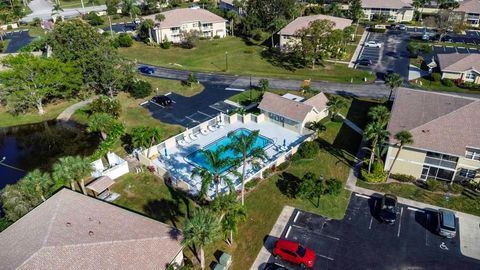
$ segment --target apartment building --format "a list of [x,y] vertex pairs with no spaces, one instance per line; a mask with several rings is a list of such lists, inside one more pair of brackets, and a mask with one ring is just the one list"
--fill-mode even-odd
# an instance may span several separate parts
[[388,21],[393,22],[408,22],[413,20],[414,13],[414,9],[411,4],[411,1],[407,0],[362,0],[362,6],[365,18],[365,19],[370,20],[374,19],[375,16],[386,16]]
[[399,154],[398,158],[392,169],[392,173],[399,173],[411,175],[419,179],[425,180],[431,178],[447,181],[466,179],[480,180],[480,119],[479,115],[480,109],[480,99],[464,97],[454,95],[401,88],[397,91],[388,127],[391,136],[385,164],[385,170],[390,169],[392,162],[398,151],[398,144],[393,137],[398,131],[407,130],[413,135],[414,143],[406,146]]

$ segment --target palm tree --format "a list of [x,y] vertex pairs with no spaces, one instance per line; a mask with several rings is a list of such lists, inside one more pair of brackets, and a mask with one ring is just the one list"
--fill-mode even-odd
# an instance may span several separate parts
[[17,184],[5,186],[0,195],[1,196],[2,206],[4,212],[7,219],[11,221],[16,221],[31,210],[36,206],[42,202],[40,197],[25,191],[24,186]]
[[65,157],[59,158],[59,161],[53,165],[53,173],[55,180],[70,183],[71,189],[75,191],[75,181],[79,185],[83,193],[87,195],[84,182],[84,178],[88,176],[93,170],[92,166],[90,162],[87,158],[78,156],[69,156]]
[[226,237],[229,237],[228,242],[230,246],[233,244],[233,234],[238,232],[238,223],[246,220],[247,214],[245,206],[237,203],[236,201],[235,203],[230,205],[226,212],[224,217],[221,223],[223,231]]
[[386,126],[390,117],[390,112],[387,107],[381,105],[373,107],[369,110],[368,115],[373,121],[379,123],[383,126]]
[[230,22],[230,27],[231,35],[234,36],[234,31],[235,25],[238,21],[239,20],[239,16],[238,13],[232,10],[231,10],[227,12],[226,16],[227,18]]
[[147,156],[149,156],[149,152],[151,147],[156,143],[160,141],[163,136],[163,134],[162,130],[157,127],[150,127],[146,126],[144,127],[139,127],[133,128],[131,133],[132,141],[132,145],[137,148],[141,147],[142,148],[146,148],[148,149],[147,154]]
[[123,3],[122,8],[122,12],[125,14],[129,14],[130,18],[133,19],[133,16],[136,16],[141,13],[141,11],[138,6],[135,5],[135,1],[133,0],[124,0]]
[[389,136],[389,132],[387,131],[382,123],[378,122],[370,122],[366,127],[364,131],[363,135],[365,139],[371,142],[371,152],[369,161],[368,166],[368,171],[370,174],[371,170],[371,167],[374,161],[376,148],[378,145],[380,143]]
[[327,103],[327,109],[330,115],[332,120],[336,118],[340,111],[347,106],[347,103],[345,99],[341,97],[337,96],[332,96],[328,102]]
[[[197,176],[201,177],[202,181],[201,188],[199,195],[202,197],[206,196],[208,192],[208,188],[214,183],[216,190],[216,196],[220,195],[219,194],[219,186],[222,181],[232,188],[231,180],[227,177],[221,176],[221,171],[231,163],[229,160],[222,156],[226,149],[222,147],[220,147],[215,150],[201,149],[199,154],[204,156],[208,165],[204,167],[200,167],[195,167],[192,171],[192,177]],[[211,168],[210,170],[205,167]]]
[[53,5],[52,12],[52,16],[55,15],[57,15],[64,11],[60,4],[61,3],[57,3]]
[[165,18],[164,14],[158,13],[160,14],[156,14],[155,16],[155,20],[161,22],[165,20]]
[[326,127],[323,123],[322,121],[314,121],[309,123],[308,128],[316,132],[317,137],[319,137],[322,132],[326,131]]
[[95,113],[89,117],[87,124],[87,132],[99,132],[101,136],[102,140],[107,139],[107,136],[111,136],[117,138],[123,134],[126,128],[121,123],[116,120],[110,115],[106,113]]
[[208,245],[218,239],[220,236],[221,229],[219,220],[211,210],[204,208],[197,208],[192,214],[191,218],[187,220],[183,232],[183,237],[182,244],[186,245],[190,245],[194,247],[193,249],[199,248],[200,252],[200,259],[201,269],[205,269],[205,263],[204,246]]
[[36,169],[34,171],[30,172],[24,177],[18,183],[25,188],[24,189],[29,191],[29,193],[35,194],[40,197],[42,201],[45,201],[46,199],[54,190],[55,183],[48,173],[42,173],[40,170]]
[[238,134],[234,132],[229,133],[228,136],[231,140],[231,144],[229,145],[229,149],[233,151],[235,154],[240,156],[236,162],[242,163],[242,171],[241,178],[242,182],[241,193],[241,204],[244,205],[245,181],[245,177],[247,162],[249,160],[265,159],[267,155],[266,154],[263,148],[258,146],[256,148],[255,145],[256,141],[259,135],[259,130],[255,130],[247,134],[243,133],[242,134]]
[[392,169],[399,155],[399,154],[405,145],[413,144],[414,142],[414,140],[412,134],[408,131],[404,130],[395,134],[394,137],[399,143],[399,148],[391,165],[387,175],[386,180],[388,180],[390,176]]
[[152,29],[155,25],[154,21],[150,19],[147,19],[143,21],[139,30],[142,31],[142,29],[143,29],[148,31],[149,38],[149,42],[152,42],[153,40],[151,31]]
[[401,86],[403,83],[403,79],[400,74],[396,73],[391,73],[385,76],[385,84],[390,88],[390,92],[388,100],[390,100],[394,89]]

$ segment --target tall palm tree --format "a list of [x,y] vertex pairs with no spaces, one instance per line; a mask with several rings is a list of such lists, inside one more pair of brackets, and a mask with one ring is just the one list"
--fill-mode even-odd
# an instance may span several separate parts
[[145,126],[143,127],[139,127],[133,128],[131,133],[132,141],[132,145],[137,148],[141,147],[142,148],[146,148],[148,149],[147,154],[147,156],[149,156],[149,152],[151,147],[156,143],[160,141],[163,135],[163,134],[162,130],[157,127],[153,127]]
[[95,113],[89,117],[87,124],[87,132],[99,132],[101,136],[102,140],[107,139],[107,136],[111,136],[117,138],[121,136],[124,133],[125,129],[124,125],[116,120],[110,115],[106,113]]
[[247,161],[252,160],[265,159],[267,155],[263,148],[259,146],[255,146],[256,141],[259,135],[259,130],[255,130],[247,134],[243,133],[242,134],[238,134],[234,132],[229,133],[228,136],[231,140],[229,147],[236,155],[239,155],[239,158],[235,161],[238,163],[242,163],[242,171],[241,178],[242,182],[241,193],[241,204],[244,205],[245,181],[245,175],[246,171]]
[[61,3],[57,3],[53,5],[52,12],[52,16],[54,15],[58,15],[62,12],[64,11],[60,4]]
[[381,105],[373,107],[369,110],[368,115],[373,121],[379,123],[383,126],[386,126],[388,123],[390,116],[390,112],[387,107]]
[[[192,177],[197,176],[201,177],[202,181],[201,188],[199,195],[202,197],[206,196],[208,192],[208,188],[214,183],[216,189],[215,193],[218,198],[219,194],[219,186],[222,181],[225,182],[232,190],[232,183],[230,179],[221,175],[221,170],[232,163],[229,160],[222,156],[226,149],[222,147],[220,147],[215,150],[211,150],[205,149],[200,150],[199,154],[204,156],[206,158],[207,166],[203,167],[197,167],[192,170]],[[206,168],[204,168],[209,166],[210,170]]]
[[394,89],[400,87],[403,83],[403,79],[400,74],[396,73],[391,73],[385,76],[385,83],[390,89],[390,91],[388,100],[390,100]]
[[183,237],[182,244],[187,245],[194,246],[194,249],[198,248],[200,251],[200,259],[201,269],[205,269],[205,262],[204,247],[218,239],[221,235],[221,228],[220,223],[218,219],[214,213],[210,210],[205,208],[198,208],[192,213],[192,217],[186,221],[183,232]]
[[316,132],[317,137],[319,137],[322,132],[326,131],[327,128],[326,127],[323,123],[322,121],[314,121],[309,123],[308,128]]
[[228,237],[228,244],[231,245],[233,244],[233,234],[238,232],[238,223],[246,220],[247,214],[245,206],[237,203],[236,201],[235,203],[230,205],[226,212],[224,217],[221,223],[223,231],[226,237]]
[[54,191],[55,183],[52,179],[48,173],[42,173],[40,170],[36,169],[34,171],[30,172],[24,177],[18,183],[23,186],[25,190],[28,190],[28,192],[36,195],[41,198],[42,201],[45,201],[48,196]]
[[239,20],[239,14],[236,12],[232,10],[231,10],[227,12],[226,16],[227,18],[230,22],[230,28],[231,36],[234,36],[234,31],[235,25]]
[[339,96],[332,96],[327,103],[327,109],[330,115],[332,120],[339,114],[341,110],[347,106],[347,103],[345,99]]
[[389,136],[389,132],[386,130],[384,125],[380,122],[370,122],[366,127],[364,131],[363,135],[365,139],[371,142],[371,152],[368,165],[368,171],[370,174],[371,170],[371,167],[374,161],[376,148],[378,145],[380,143]]
[[148,32],[149,38],[149,42],[152,42],[153,40],[151,31],[152,29],[155,25],[154,21],[150,19],[147,19],[143,21],[141,27],[139,29],[141,32],[141,29],[146,29]]
[[59,161],[53,165],[53,171],[54,178],[59,181],[65,182],[70,184],[72,190],[75,190],[75,181],[79,185],[83,193],[87,195],[85,187],[84,180],[93,170],[92,166],[90,162],[87,158],[78,156],[69,156],[65,157],[59,158]]
[[388,171],[388,173],[386,179],[387,180],[388,180],[391,174],[392,169],[401,151],[405,145],[413,144],[414,142],[414,140],[412,134],[408,131],[404,130],[395,134],[394,137],[398,142],[399,144],[399,148],[391,165]]

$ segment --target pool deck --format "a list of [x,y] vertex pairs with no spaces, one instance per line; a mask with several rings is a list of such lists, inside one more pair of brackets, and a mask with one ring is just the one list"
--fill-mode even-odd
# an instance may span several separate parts
[[[268,146],[265,150],[269,161],[274,159],[279,155],[304,141],[305,136],[268,121],[264,121],[260,123],[253,122],[247,123],[242,123],[238,122],[233,124],[226,124],[225,126],[214,131],[209,131],[207,135],[198,134],[198,139],[184,146],[178,145],[175,147],[166,148],[167,156],[165,156],[165,150],[158,151],[162,154],[159,158],[153,161],[155,165],[166,169],[174,178],[179,179],[186,183],[190,186],[190,193],[197,194],[201,187],[201,179],[198,177],[191,177],[191,172],[196,167],[185,158],[192,152],[202,149],[206,146],[219,139],[226,136],[230,132],[240,128],[245,128],[251,130],[260,130],[261,135],[273,140],[274,145]],[[233,173],[225,171],[224,175],[232,180],[236,189],[240,189],[241,179],[235,177]],[[247,174],[246,179],[258,172],[258,168],[254,169],[250,163],[246,170]],[[220,187],[223,192],[227,191],[227,187],[225,183],[221,183]],[[209,189],[208,195],[211,196],[214,194],[214,186]],[[281,149],[285,141],[286,149]],[[241,166],[237,170],[240,174],[242,169]],[[266,160],[263,164],[268,163]]]

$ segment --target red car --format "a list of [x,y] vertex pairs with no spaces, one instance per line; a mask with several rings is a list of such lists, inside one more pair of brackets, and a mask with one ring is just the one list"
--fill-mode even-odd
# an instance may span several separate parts
[[298,264],[299,264],[304,268],[308,267],[309,268],[313,267],[315,260],[315,253],[312,249],[307,248],[296,242],[280,239],[276,243],[273,253],[277,258],[282,258],[283,260]]

